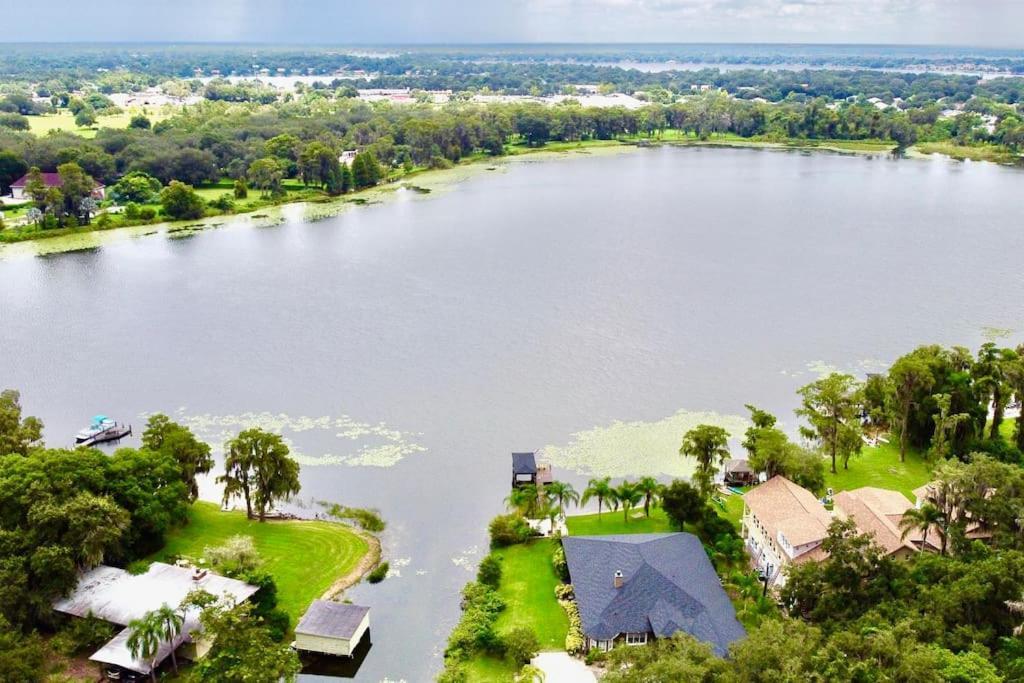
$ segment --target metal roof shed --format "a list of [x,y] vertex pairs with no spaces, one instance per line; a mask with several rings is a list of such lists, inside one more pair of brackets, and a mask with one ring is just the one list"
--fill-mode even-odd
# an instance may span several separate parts
[[321,600],[317,600],[312,603],[295,628],[295,637],[294,646],[297,650],[350,657],[369,628],[369,607]]

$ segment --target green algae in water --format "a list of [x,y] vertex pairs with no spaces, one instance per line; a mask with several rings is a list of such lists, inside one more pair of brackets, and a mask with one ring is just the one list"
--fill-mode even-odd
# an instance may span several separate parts
[[[407,457],[428,450],[413,439],[419,434],[406,433],[393,428],[382,422],[374,424],[357,420],[345,414],[334,416],[294,416],[283,413],[251,412],[234,415],[190,414],[181,406],[172,419],[190,428],[200,439],[217,447],[236,435],[241,430],[256,427],[281,435],[289,448],[291,457],[303,466],[320,466],[335,465],[373,467],[392,467]],[[301,434],[312,432],[330,435],[338,444],[337,451],[315,455],[303,450]]]
[[684,433],[701,423],[723,427],[734,438],[740,438],[750,424],[743,417],[712,412],[696,412],[681,410],[671,416],[655,422],[627,422],[617,421],[608,426],[598,427],[574,434],[570,442],[563,446],[549,445],[541,449],[541,456],[556,468],[566,469],[590,476],[630,477],[652,475],[666,475],[676,477],[689,477],[694,469],[694,461],[681,457],[679,449]]

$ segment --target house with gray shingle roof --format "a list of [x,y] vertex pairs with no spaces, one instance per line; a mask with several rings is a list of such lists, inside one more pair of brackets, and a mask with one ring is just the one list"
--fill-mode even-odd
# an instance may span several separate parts
[[734,609],[699,539],[690,533],[647,534],[565,537],[562,541],[587,643],[587,649],[596,648],[606,651],[620,644],[634,645],[669,636],[681,631],[711,645],[717,654],[724,655],[731,643],[745,636],[745,631],[736,618]]

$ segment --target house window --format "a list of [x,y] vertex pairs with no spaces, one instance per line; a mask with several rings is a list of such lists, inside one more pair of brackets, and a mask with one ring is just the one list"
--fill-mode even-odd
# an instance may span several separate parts
[[626,645],[636,645],[645,644],[647,641],[647,633],[646,632],[642,633],[626,633]]

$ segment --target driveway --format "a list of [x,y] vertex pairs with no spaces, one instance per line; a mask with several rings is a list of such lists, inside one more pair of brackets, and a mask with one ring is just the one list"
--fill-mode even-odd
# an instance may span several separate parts
[[597,679],[581,660],[572,657],[564,652],[542,652],[531,660],[531,664],[539,668],[545,675],[545,683],[596,683]]

